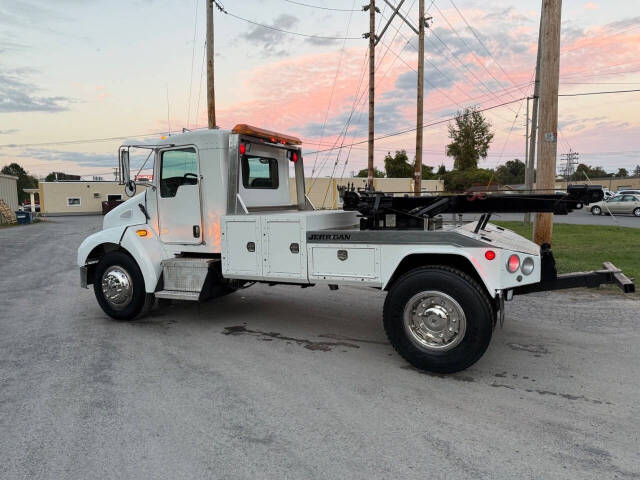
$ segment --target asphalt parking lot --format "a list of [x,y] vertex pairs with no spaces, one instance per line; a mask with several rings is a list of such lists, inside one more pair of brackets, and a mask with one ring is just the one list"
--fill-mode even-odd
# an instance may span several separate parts
[[342,479],[461,478],[640,478],[640,302],[634,298],[588,291],[536,294],[510,302],[504,327],[495,331],[492,345],[480,362],[466,371],[449,377],[421,373],[409,367],[388,345],[381,325],[382,293],[371,290],[255,286],[201,305],[178,304],[131,323],[113,322],[100,311],[91,291],[81,289],[74,255],[83,237],[100,228],[102,217],[66,217],[35,225],[0,230],[0,478],[54,478],[77,479],[108,478]]

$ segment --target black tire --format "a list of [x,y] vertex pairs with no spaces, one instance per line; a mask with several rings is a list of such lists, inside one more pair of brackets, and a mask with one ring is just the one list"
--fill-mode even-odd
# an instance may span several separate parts
[[[462,271],[446,266],[428,266],[414,269],[405,274],[394,283],[386,297],[383,314],[385,331],[391,344],[401,356],[416,368],[437,373],[454,373],[465,369],[474,364],[484,354],[491,340],[495,314],[488,296],[482,287],[473,279]],[[442,292],[457,302],[464,313],[466,324],[466,329],[458,344],[446,351],[437,351],[422,349],[411,337],[404,326],[404,311],[407,304],[413,297],[423,291],[433,291]]]
[[599,206],[595,206],[591,208],[591,211],[592,215],[601,215],[602,211],[600,207]]
[[[131,320],[139,316],[146,314],[153,305],[155,300],[154,295],[146,292],[143,276],[136,262],[128,254],[118,251],[114,251],[106,254],[100,261],[95,269],[94,286],[94,293],[99,304],[105,313],[116,320]],[[102,289],[102,279],[104,274],[111,267],[117,267],[126,272],[131,280],[132,288],[132,294],[129,302],[121,308],[116,308],[106,299]]]
[[640,217],[640,206],[639,208],[635,208],[633,211],[634,216],[639,217]]

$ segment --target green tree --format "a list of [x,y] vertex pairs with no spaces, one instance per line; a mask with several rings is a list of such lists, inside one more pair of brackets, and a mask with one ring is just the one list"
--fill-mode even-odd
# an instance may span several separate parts
[[410,164],[408,158],[406,150],[398,150],[393,157],[390,152],[385,156],[384,163],[386,176],[389,178],[409,178],[413,177],[414,171],[413,165]]
[[25,200],[29,198],[28,194],[24,193],[23,188],[38,188],[38,182],[36,178],[30,175],[18,164],[14,162],[2,168],[1,173],[18,177],[17,183],[18,197],[19,203],[23,204]]
[[[366,168],[361,170],[354,176],[358,177],[363,178],[368,178],[368,168]],[[385,174],[374,166],[374,178],[384,178]]]
[[469,190],[473,186],[487,185],[488,183],[494,175],[494,171],[490,169],[468,169],[464,170],[454,170],[448,173],[444,176],[445,190],[449,192],[464,192]]
[[446,168],[444,164],[441,164],[436,173],[437,176],[442,176],[446,174],[447,172]]
[[495,176],[496,183],[504,185],[509,184],[520,184],[524,183],[526,167],[524,163],[518,159],[507,161],[507,162],[496,169]]
[[454,169],[458,170],[477,169],[479,160],[486,158],[490,144],[494,138],[494,134],[491,130],[491,124],[485,119],[483,115],[474,108],[471,109],[467,108],[461,112],[460,111],[454,121],[456,124],[449,124],[448,129],[448,133],[452,141],[447,147],[446,155],[454,158]]
[[61,172],[51,172],[46,176],[44,181],[48,182],[68,180],[80,180],[82,176],[76,175],[68,174]]
[[607,173],[603,168],[598,166],[594,167],[581,163],[577,167],[575,173],[573,174],[571,179],[575,181],[580,180],[586,180],[586,176],[590,179],[597,178],[607,178],[612,176],[612,174]]
[[617,177],[627,177],[628,175],[628,171],[624,168],[619,168],[618,172],[614,175]]
[[437,177],[433,170],[434,170],[434,166],[429,166],[422,164],[422,179],[428,180],[433,179]]
[[637,165],[634,170],[633,172],[633,176],[636,177],[640,177],[640,165]]

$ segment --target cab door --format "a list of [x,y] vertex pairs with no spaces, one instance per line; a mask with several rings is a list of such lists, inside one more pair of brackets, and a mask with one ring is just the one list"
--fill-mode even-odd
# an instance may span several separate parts
[[199,164],[197,149],[191,146],[160,150],[158,212],[160,237],[163,242],[174,244],[202,244],[202,225]]

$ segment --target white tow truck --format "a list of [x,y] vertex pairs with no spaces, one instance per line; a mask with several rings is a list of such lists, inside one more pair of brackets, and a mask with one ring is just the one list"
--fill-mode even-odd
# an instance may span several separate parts
[[[625,291],[633,291],[634,284],[610,263],[601,271],[557,276],[549,246],[541,247],[510,231],[488,223],[491,212],[532,210],[563,213],[603,197],[592,191],[532,197],[486,196],[411,197],[342,188],[343,210],[315,210],[306,195],[301,142],[297,138],[241,124],[230,131],[218,129],[189,131],[153,142],[126,142],[118,150],[120,178],[130,199],[106,214],[102,230],[86,238],[79,247],[77,259],[83,288],[92,285],[99,305],[113,319],[130,320],[145,313],[157,299],[202,301],[224,295],[257,282],[301,286],[325,285],[332,289],[349,285],[364,286],[387,291],[383,315],[384,327],[394,349],[416,368],[443,373],[461,371],[476,362],[487,349],[496,323],[504,318],[504,301],[519,293],[617,282]],[[153,179],[144,192],[135,195],[136,185],[130,174],[130,151],[145,148],[153,162]],[[442,213],[483,212],[478,222],[442,226]],[[292,204],[290,189],[295,189],[296,202]],[[294,172],[294,185],[290,185],[290,171]]]

